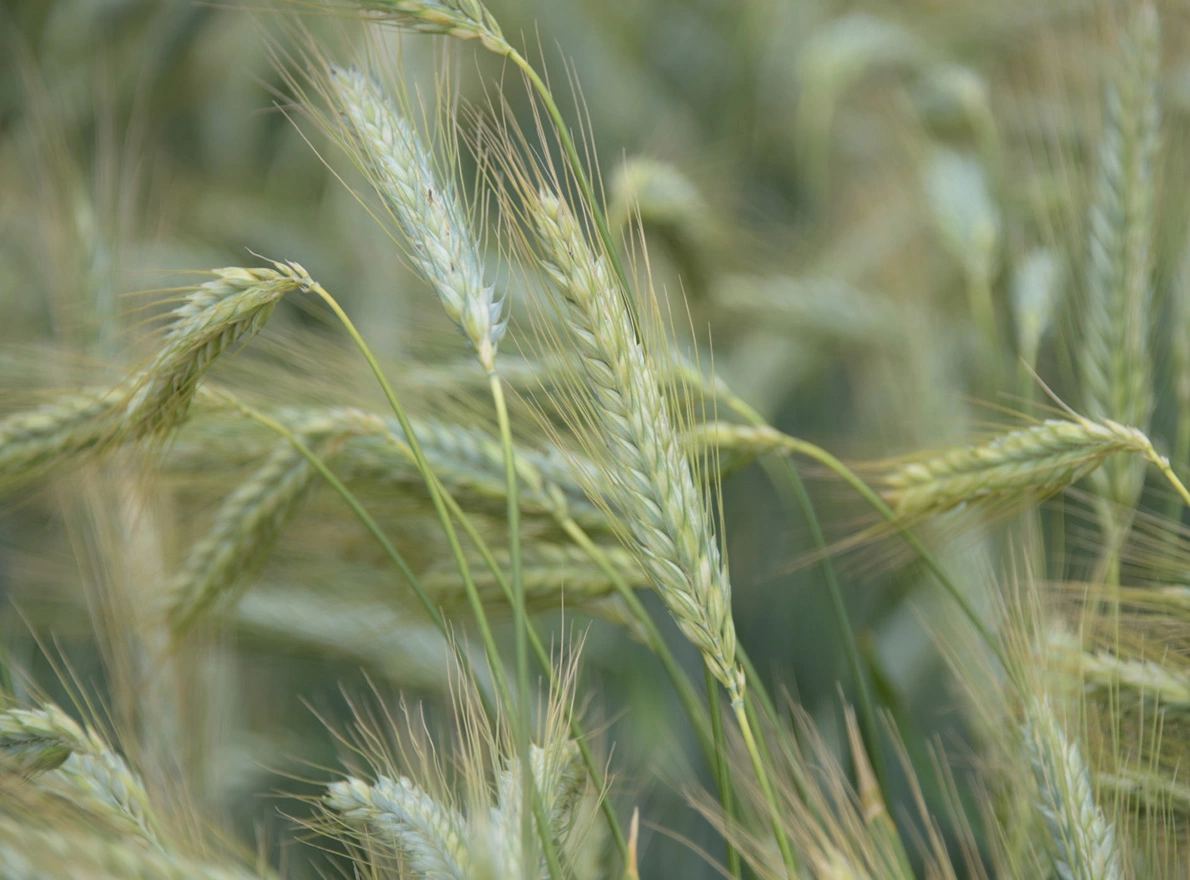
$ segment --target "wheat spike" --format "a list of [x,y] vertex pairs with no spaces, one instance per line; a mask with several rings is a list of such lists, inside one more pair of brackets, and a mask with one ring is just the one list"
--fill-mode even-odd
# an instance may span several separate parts
[[0,752],[11,767],[26,773],[41,773],[58,767],[76,751],[90,747],[90,742],[85,732],[76,722],[54,705],[39,709],[10,709],[0,714]]
[[[593,564],[585,549],[572,545],[535,541],[525,547],[523,565],[526,603],[531,610],[551,610],[563,607],[573,610],[590,609],[615,594],[615,588],[604,571]],[[466,597],[454,563],[442,562],[431,567],[422,578],[422,584],[443,608],[462,607]],[[632,555],[618,546],[607,546],[600,549],[617,572],[632,587],[641,589],[651,583]],[[496,579],[479,557],[474,560],[476,586],[485,602],[502,605],[507,600]],[[493,550],[493,557],[507,571],[507,550]]]
[[382,776],[372,785],[353,777],[331,785],[324,800],[328,808],[341,816],[344,822],[381,843],[393,847],[404,857],[406,866],[413,875],[431,880],[466,880],[472,875],[466,821],[457,811],[442,805],[405,776],[395,780]]
[[[567,741],[557,746],[546,748],[534,744],[530,745],[530,769],[533,775],[534,786],[540,796],[551,834],[557,843],[564,843],[574,820],[575,809],[587,783],[587,776],[577,747],[573,742]],[[495,852],[490,855],[504,866],[502,876],[521,876],[523,863],[519,825],[523,801],[521,764],[518,757],[506,761],[497,776],[497,805],[489,812],[490,831]],[[543,860],[537,875],[546,876],[545,864]]]
[[906,518],[942,512],[968,502],[999,500],[1026,494],[1045,496],[1055,493],[1097,469],[1110,454],[1124,451],[1148,456],[1153,450],[1147,437],[1138,430],[1107,421],[1100,423],[1080,419],[1076,421],[1052,420],[1004,434],[984,444],[964,447],[896,467],[879,478],[884,498],[899,516]]
[[411,31],[433,34],[442,34],[465,40],[479,39],[488,50],[500,55],[507,55],[511,50],[501,31],[496,19],[479,0],[355,0],[357,5],[382,14],[386,20]]
[[312,287],[313,281],[302,267],[295,263],[274,262],[274,268],[228,268],[213,270],[216,278],[194,289],[171,314],[171,323],[162,346],[143,373],[125,408],[123,428],[132,439],[169,431],[185,419],[201,378],[222,354],[255,336],[262,328],[278,302],[287,293]]
[[541,192],[530,204],[545,269],[555,283],[566,307],[564,315],[593,396],[610,466],[601,480],[614,507],[625,513],[634,543],[659,592],[685,636],[703,653],[709,667],[735,700],[742,697],[743,678],[735,663],[736,635],[732,618],[730,585],[707,514],[706,503],[694,480],[691,465],[679,444],[657,376],[634,331],[618,282],[605,257],[592,251],[580,225],[566,205],[551,193]]
[[171,853],[118,839],[111,839],[83,829],[58,830],[45,827],[44,823],[19,822],[9,818],[0,818],[0,875],[7,880],[46,880],[50,878],[87,878],[91,880],[260,880],[260,874],[236,867],[196,862]]
[[114,827],[153,842],[159,841],[152,818],[152,807],[141,777],[130,769],[122,757],[108,748],[88,752],[77,751],[69,756],[61,765],[38,779],[38,788],[65,799],[75,806],[110,822]]
[[[493,372],[496,349],[506,327],[501,301],[494,296],[494,288],[484,282],[482,259],[462,205],[452,187],[453,168],[444,185],[435,174],[434,160],[411,124],[396,109],[373,80],[358,70],[333,67],[329,74],[335,102],[372,183],[408,241],[410,262],[419,275],[432,286],[446,313],[472,344],[485,371]],[[442,4],[413,4],[429,8]]]
[[38,709],[13,709],[0,713],[0,753],[18,770],[33,777],[38,788],[68,801],[75,806],[150,841],[157,841],[151,822],[152,809],[142,780],[94,731],[85,729],[56,706],[49,705]]
[[[208,532],[193,546],[182,567],[166,588],[166,615],[175,634],[182,634],[217,603],[233,601],[232,587],[260,568],[267,560],[283,528],[295,512],[318,474],[304,454],[287,440],[280,441],[262,464],[225,500]],[[323,459],[334,456],[348,432],[380,429],[381,421],[354,410],[334,410],[306,420],[295,429],[298,436],[314,453]]]
[[1024,732],[1024,738],[1039,794],[1037,808],[1045,821],[1051,840],[1055,867],[1061,880],[1120,880],[1123,876],[1113,828],[1105,819],[1094,799],[1090,776],[1077,743],[1068,738],[1047,697],[1032,697],[1029,704]]
[[[1107,89],[1104,126],[1099,145],[1099,166],[1091,218],[1082,346],[1079,355],[1086,414],[1097,420],[1109,419],[1147,430],[1153,405],[1149,334],[1152,299],[1153,240],[1156,211],[1156,167],[1160,118],[1157,96],[1159,41],[1157,15],[1151,3],[1137,3],[1124,30],[1118,71]],[[1094,479],[1100,494],[1128,510],[1136,505],[1143,482],[1143,466],[1131,460],[1111,464]],[[1104,522],[1114,521],[1116,515],[1104,509]]]

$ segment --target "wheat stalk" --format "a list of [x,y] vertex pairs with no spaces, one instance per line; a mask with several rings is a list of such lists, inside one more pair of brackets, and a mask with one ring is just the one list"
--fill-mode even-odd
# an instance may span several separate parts
[[1006,499],[1025,494],[1044,496],[1053,494],[1094,471],[1113,453],[1130,452],[1149,457],[1153,446],[1141,431],[1109,421],[1097,422],[1081,419],[1076,421],[1052,420],[1004,434],[986,443],[963,447],[898,466],[878,477],[884,498],[899,517],[908,518],[946,511],[964,503]]
[[405,776],[395,780],[382,776],[372,785],[354,777],[332,784],[324,799],[326,806],[341,816],[345,823],[394,848],[404,857],[406,868],[416,876],[432,880],[465,880],[472,876],[466,819],[455,810],[442,805]]
[[[1136,5],[1121,38],[1121,56],[1118,69],[1106,92],[1106,119],[1099,146],[1099,168],[1091,216],[1082,345],[1078,354],[1087,415],[1097,420],[1109,419],[1147,430],[1153,405],[1149,344],[1156,192],[1155,176],[1160,120],[1157,92],[1160,41],[1155,8],[1148,1]],[[1143,484],[1143,469],[1136,462],[1122,461],[1104,470],[1095,480],[1100,493],[1127,510],[1135,506]],[[1104,522],[1114,521],[1116,515],[1104,507]]]
[[[494,288],[484,282],[482,261],[464,210],[448,178],[444,186],[436,177],[433,158],[412,125],[398,112],[375,82],[358,70],[334,67],[329,71],[333,99],[373,185],[410,244],[410,264],[434,290],[448,316],[472,344],[484,369],[492,373],[497,346],[506,328],[501,301],[494,296]],[[418,3],[409,5],[430,9],[443,4]]]
[[213,270],[216,278],[194,289],[171,314],[171,324],[161,347],[144,371],[124,410],[124,431],[133,439],[169,431],[184,420],[201,378],[217,359],[235,346],[250,339],[260,331],[280,299],[289,292],[311,289],[314,282],[299,264],[274,262],[272,268],[228,268]]
[[564,315],[590,387],[610,466],[602,480],[612,504],[624,513],[642,561],[683,634],[701,651],[710,669],[735,701],[742,697],[743,677],[735,663],[736,637],[731,614],[730,586],[708,518],[705,502],[694,481],[691,466],[677,440],[655,371],[635,334],[618,281],[606,259],[592,251],[577,220],[563,202],[545,191],[529,202],[542,254],[542,265],[556,284],[566,307]]
[[1046,697],[1032,697],[1027,711],[1024,738],[1039,794],[1037,808],[1046,823],[1053,849],[1054,865],[1061,880],[1120,880],[1123,876],[1113,826],[1106,821],[1093,796],[1090,776],[1077,743],[1069,739]]

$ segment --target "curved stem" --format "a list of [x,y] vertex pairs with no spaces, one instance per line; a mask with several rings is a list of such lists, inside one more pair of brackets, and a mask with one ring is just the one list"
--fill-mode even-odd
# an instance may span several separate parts
[[883,760],[878,721],[872,700],[871,692],[841,588],[829,556],[827,544],[816,512],[801,477],[789,461],[783,460],[778,463],[779,474],[770,474],[775,487],[785,483],[792,492],[809,528],[814,545],[822,560],[820,564],[844,651],[855,687],[859,713],[869,756],[879,786],[884,796],[888,798],[890,790]]
[[800,875],[797,860],[791,848],[781,820],[781,814],[753,733],[745,703],[740,694],[730,694],[733,711],[764,798],[769,809],[771,826],[790,880],[796,880]]
[[[451,495],[444,491],[443,497],[453,517],[457,520],[496,580],[506,599],[511,603],[513,596],[512,589],[486,542],[465,513]],[[568,713],[571,733],[577,743],[586,768],[596,789],[603,792],[605,785],[602,769],[596,762],[589,746],[585,732],[573,713]],[[550,686],[554,685],[555,673],[551,660],[531,621],[527,627],[527,639],[536,659]],[[601,801],[601,807],[617,848],[624,859],[628,859],[628,842],[610,799],[603,797]]]
[[[324,301],[344,326],[371,369],[400,425],[419,471],[425,483],[454,557],[463,582],[501,699],[506,705],[513,706],[513,698],[484,608],[456,531],[446,508],[440,484],[428,464],[410,421],[392,387],[366,342],[349,317],[334,298],[317,282],[309,289]],[[553,880],[564,879],[552,835],[539,834],[550,874]],[[540,796],[530,774],[526,792],[533,803],[535,811],[540,809]],[[528,694],[520,694],[521,699],[528,700]]]
[[741,880],[741,865],[739,852],[732,842],[731,830],[737,826],[738,818],[730,774],[727,764],[727,750],[725,734],[719,699],[718,684],[709,667],[703,663],[707,699],[714,741],[714,759],[712,767],[715,776],[725,820],[729,833],[725,835],[726,857],[728,873],[735,880]]
[[[528,654],[526,637],[527,619],[522,568],[518,486],[514,451],[509,416],[501,379],[497,373],[491,371],[489,378],[491,393],[497,416],[502,448],[506,481],[507,515],[512,591],[510,599],[514,617],[514,652],[517,687],[517,699],[515,733],[522,774],[522,791],[529,791],[533,783],[530,755],[531,723]],[[533,831],[528,811],[522,810],[522,852],[530,852]]]

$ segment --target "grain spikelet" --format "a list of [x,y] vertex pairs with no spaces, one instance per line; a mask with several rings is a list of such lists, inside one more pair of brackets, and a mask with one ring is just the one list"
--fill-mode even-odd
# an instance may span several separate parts
[[1061,880],[1120,880],[1123,876],[1113,828],[1105,819],[1094,799],[1090,775],[1078,745],[1067,736],[1047,697],[1031,697],[1024,730],[1024,738],[1039,793],[1037,808],[1045,821],[1051,840],[1055,868]]
[[958,448],[929,458],[900,465],[878,478],[885,500],[903,519],[942,512],[968,502],[1002,500],[1024,495],[1045,496],[1055,493],[1097,469],[1109,455],[1123,451],[1147,456],[1153,451],[1150,442],[1140,431],[1108,421],[1099,423],[1081,419],[1077,421],[1053,420],[1005,434],[983,444]]
[[9,880],[43,880],[50,877],[85,877],[94,880],[257,880],[262,875],[238,867],[197,862],[166,852],[99,835],[92,829],[57,830],[45,827],[44,823],[33,824],[0,817],[0,875]]
[[500,55],[507,55],[511,49],[502,34],[497,19],[477,0],[354,0],[359,7],[381,13],[384,19],[410,31],[448,35],[462,40],[479,39],[488,50]]
[[36,709],[12,709],[0,714],[0,754],[22,773],[30,774],[37,789],[60,798],[119,829],[154,842],[157,838],[152,826],[152,809],[142,780],[94,731],[85,729],[54,705]]
[[[182,634],[208,613],[215,604],[232,600],[231,588],[264,565],[284,526],[296,510],[318,473],[302,452],[286,440],[281,440],[259,467],[226,500],[216,515],[213,525],[190,551],[181,569],[166,588],[167,618],[175,634]],[[332,456],[340,446],[345,433],[354,429],[376,430],[380,422],[353,411],[334,411],[303,425],[296,433],[321,458]]]
[[[494,288],[484,282],[482,259],[464,209],[455,192],[452,180],[455,169],[450,168],[444,184],[435,173],[433,158],[411,123],[399,113],[377,84],[360,70],[330,67],[328,82],[331,99],[349,133],[350,147],[409,244],[408,257],[414,269],[432,287],[447,314],[473,346],[484,369],[493,372],[496,349],[506,327],[501,301],[494,296]],[[430,10],[442,4],[410,4]]]
[[0,482],[29,479],[42,474],[63,462],[99,449],[118,435],[122,420],[120,411],[129,394],[126,388],[119,387],[68,396],[29,412],[15,414],[0,420]]
[[125,407],[124,430],[133,439],[168,432],[184,420],[201,378],[217,359],[236,345],[250,339],[260,331],[280,299],[289,292],[309,289],[314,282],[299,264],[274,262],[274,268],[227,268],[214,270],[216,278],[194,289],[171,314],[171,323],[162,346],[144,371],[136,389]]
[[442,805],[405,776],[395,779],[381,776],[372,785],[354,777],[331,785],[325,798],[326,807],[340,815],[348,826],[362,832],[384,846],[393,847],[403,858],[407,867],[414,875],[439,880],[466,880],[471,874],[471,860],[468,852],[466,819],[456,810]]
[[39,709],[11,709],[0,714],[0,751],[6,763],[6,768],[12,768],[31,774],[41,773],[58,767],[75,751],[89,747],[88,737],[76,722],[55,706]]
[[[1119,68],[1108,88],[1105,108],[1106,118],[1099,146],[1099,167],[1091,218],[1082,346],[1079,351],[1082,385],[1087,415],[1097,420],[1109,419],[1147,430],[1153,405],[1149,335],[1152,298],[1153,241],[1156,212],[1156,166],[1160,118],[1157,96],[1159,52],[1158,22],[1154,7],[1145,1],[1130,11],[1131,20],[1123,31]],[[1094,479],[1098,492],[1127,510],[1134,508],[1143,484],[1143,467],[1135,461],[1121,461],[1110,465]],[[1103,522],[1114,521],[1116,515],[1104,508]]]
[[706,503],[694,480],[691,465],[680,445],[656,374],[636,334],[619,285],[607,259],[592,250],[577,219],[560,199],[547,191],[530,196],[530,212],[541,251],[541,262],[565,304],[564,317],[587,381],[601,442],[606,444],[605,460],[612,462],[600,480],[613,507],[624,512],[635,545],[660,594],[686,637],[703,653],[709,667],[735,700],[742,697],[743,679],[735,663],[736,635],[731,613],[730,585],[707,514]]

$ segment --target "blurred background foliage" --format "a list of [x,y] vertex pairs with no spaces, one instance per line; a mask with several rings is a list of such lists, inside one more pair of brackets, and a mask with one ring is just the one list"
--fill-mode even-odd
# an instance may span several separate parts
[[[779,427],[856,462],[947,445],[1049,404],[1028,371],[1034,366],[1060,397],[1076,402],[1071,349],[1104,72],[1121,4],[1075,0],[983,3],[964,0],[490,0],[504,31],[542,58],[568,115],[590,140],[614,224],[642,224],[655,285],[674,299],[684,296],[703,355],[739,394]],[[181,271],[257,263],[253,254],[299,261],[340,298],[425,417],[466,410],[466,400],[433,382],[433,368],[459,360],[456,335],[381,229],[330,169],[357,183],[315,127],[291,116],[280,67],[313,39],[333,55],[359,42],[351,17],[312,13],[296,31],[289,6],[161,0],[2,0],[0,14],[0,365],[4,411],[19,409],[51,390],[94,383],[134,357],[136,291],[171,286]],[[213,708],[201,722],[212,782],[206,796],[244,837],[259,831],[274,847],[296,846],[292,815],[342,749],[330,731],[346,719],[345,694],[399,692],[441,707],[448,686],[439,637],[391,599],[358,535],[336,532],[333,498],[318,496],[298,518],[202,671]],[[238,478],[234,462],[212,462],[139,503],[152,515],[104,517],[93,484],[72,478],[6,500],[0,511],[0,605],[5,651],[45,689],[57,693],[47,654],[99,695],[110,693],[110,645],[94,634],[96,582],[130,576],[158,583]],[[854,693],[804,519],[752,465],[727,478],[723,492],[737,626],[756,663],[845,754],[841,707]],[[569,614],[554,632],[587,631],[581,691],[612,755],[618,805],[639,807],[648,822],[642,876],[713,876],[713,870],[672,832],[719,852],[682,793],[711,781],[657,662],[613,625]],[[927,745],[936,738],[961,753],[966,731],[932,632],[949,613],[918,567],[889,541],[843,546],[836,560],[880,705],[899,732],[933,806],[943,802]],[[271,403],[375,401],[369,376],[315,309],[286,301],[265,335],[219,377]],[[1163,13],[1164,188],[1160,194],[1156,308],[1163,314],[1185,250],[1184,128],[1190,101],[1184,8],[1166,3]],[[524,127],[533,125],[520,79],[471,46],[395,34],[384,44],[416,90],[431,91],[446,50],[459,98],[483,110],[498,84]],[[984,608],[1012,536],[994,522],[947,520],[921,529]],[[1067,532],[1037,573],[1059,580],[1085,573],[1096,532],[1077,498],[1044,524]],[[831,541],[841,542],[872,523],[869,514],[833,482],[815,478],[810,487]],[[299,613],[325,620],[358,608],[352,645],[319,632],[294,636]],[[1159,405],[1152,434],[1172,438],[1172,409]],[[158,549],[124,558],[110,549],[144,540]],[[697,676],[697,656],[673,633],[675,649]],[[424,538],[410,525],[399,537],[415,553]],[[307,856],[287,855],[299,877]]]

